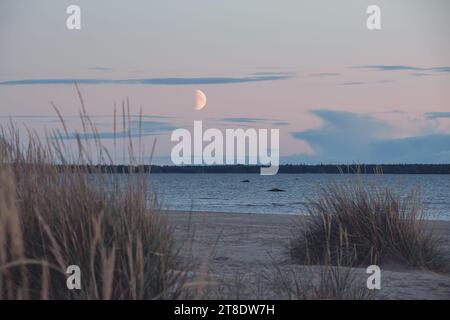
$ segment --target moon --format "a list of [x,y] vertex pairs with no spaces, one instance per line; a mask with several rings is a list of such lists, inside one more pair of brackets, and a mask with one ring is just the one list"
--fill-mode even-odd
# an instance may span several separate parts
[[207,101],[206,95],[200,90],[196,90],[195,101],[195,110],[199,111],[203,109],[206,105]]

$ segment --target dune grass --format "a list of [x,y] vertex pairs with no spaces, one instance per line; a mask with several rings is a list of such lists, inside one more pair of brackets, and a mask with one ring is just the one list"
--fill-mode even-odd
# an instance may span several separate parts
[[367,185],[357,177],[354,181],[344,184],[335,183],[321,188],[317,199],[309,201],[306,205],[308,217],[306,226],[299,227],[299,233],[291,245],[291,253],[293,258],[302,263],[325,264],[335,264],[338,259],[345,265],[362,266],[366,267],[371,264],[386,265],[394,263],[409,267],[429,269],[437,271],[448,271],[448,258],[442,249],[440,240],[427,225],[426,212],[417,191],[412,191],[408,197],[403,198],[388,188],[377,187],[376,183]]
[[[80,117],[84,132],[75,135],[73,140],[67,139],[70,135],[63,121],[64,132],[54,131],[44,139],[29,129],[25,135],[12,124],[1,129],[0,138],[0,299],[173,299],[183,297],[186,272],[170,272],[174,270],[183,270],[188,267],[179,259],[174,242],[172,228],[161,212],[155,194],[149,199],[147,187],[147,174],[140,173],[120,174],[102,174],[96,167],[96,163],[113,164],[107,149],[103,146],[95,128],[86,113],[81,95],[79,94],[82,107]],[[66,268],[71,265],[78,265],[81,271],[81,290],[68,290],[66,283]],[[124,106],[123,111],[123,125],[126,132],[127,118]],[[131,134],[128,149],[132,160]],[[86,139],[88,131],[95,139]],[[90,166],[89,174],[85,166]]]

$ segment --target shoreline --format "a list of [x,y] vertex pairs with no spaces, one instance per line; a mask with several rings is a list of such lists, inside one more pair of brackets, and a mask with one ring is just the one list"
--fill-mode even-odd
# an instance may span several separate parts
[[[217,214],[218,215],[226,215],[230,216],[237,215],[235,216],[246,215],[252,215],[250,216],[258,215],[278,217],[284,217],[280,219],[285,219],[288,217],[297,217],[299,218],[304,217],[306,220],[309,216],[305,213],[288,213],[282,212],[284,213],[266,212],[230,212],[222,211],[200,210],[195,210],[191,211],[171,209],[164,209],[160,211],[164,214],[175,215],[188,215],[190,214],[199,216],[204,215],[208,216]],[[441,218],[436,219],[425,219],[424,221],[434,224],[438,224],[441,223],[445,224],[449,224],[449,231],[450,229],[450,220],[445,220]]]
[[[219,286],[231,284],[230,298],[236,298],[237,278],[244,279],[239,298],[254,299],[282,299],[273,284],[264,282],[261,286],[261,277],[273,268],[288,273],[295,272],[300,276],[304,276],[310,271],[318,272],[322,266],[304,266],[291,261],[288,250],[289,242],[293,237],[298,227],[304,223],[301,215],[241,213],[192,212],[171,210],[164,212],[168,219],[174,225],[176,242],[180,247],[180,254],[187,257],[191,256],[196,270],[207,268],[210,279]],[[382,290],[376,290],[374,299],[450,299],[450,274],[439,274],[432,271],[405,268],[401,266],[391,265],[381,266],[382,272]],[[443,238],[445,251],[450,254],[450,221],[428,220],[427,226]],[[367,277],[364,268],[351,268],[357,276],[358,282],[365,285]],[[259,292],[259,287],[264,287],[264,292]]]

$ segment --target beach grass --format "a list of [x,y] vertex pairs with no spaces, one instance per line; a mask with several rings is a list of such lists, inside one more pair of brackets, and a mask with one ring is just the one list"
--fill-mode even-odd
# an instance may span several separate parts
[[[86,112],[81,94],[78,89],[81,105],[80,116],[83,132],[72,135],[62,120],[63,130],[50,133],[45,139],[29,129],[25,134],[13,124],[1,128],[0,143],[0,299],[174,299],[182,297],[186,280],[185,272],[171,272],[175,270],[187,270],[187,264],[179,259],[173,236],[173,229],[161,212],[156,195],[147,190],[147,174],[132,172],[124,176],[114,172],[106,175],[97,170],[96,163],[113,163],[112,158],[101,142],[96,129]],[[65,273],[70,265],[77,265],[81,271],[81,289],[69,290],[66,282],[71,274]],[[124,103],[122,119],[126,132],[128,106]],[[131,135],[129,140],[130,164],[133,164]],[[113,124],[116,131],[116,116]],[[89,133],[94,139],[87,138]]]
[[374,264],[386,266],[393,265],[409,268],[429,269],[436,271],[448,271],[448,259],[441,245],[441,239],[429,228],[425,208],[421,200],[419,192],[413,189],[407,197],[403,197],[386,187],[378,187],[375,180],[370,184],[364,183],[360,177],[355,177],[354,181],[347,183],[334,183],[321,187],[317,198],[311,200],[305,205],[308,216],[306,226],[303,220],[291,245],[291,255],[297,262],[311,264],[336,264],[338,259],[341,264],[353,266],[367,266]]

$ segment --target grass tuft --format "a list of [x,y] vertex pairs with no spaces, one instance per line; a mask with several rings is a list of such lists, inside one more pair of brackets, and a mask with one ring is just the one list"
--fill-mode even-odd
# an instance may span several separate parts
[[336,264],[337,260],[347,265],[354,265],[367,266],[372,264],[385,265],[394,263],[407,267],[423,268],[438,271],[448,271],[448,259],[442,249],[441,240],[435,236],[427,224],[425,210],[418,193],[414,191],[406,198],[401,197],[388,188],[380,188],[375,185],[368,185],[363,183],[362,178],[357,180],[346,184],[332,184],[322,188],[317,199],[309,201],[306,205],[308,216],[306,227],[301,227],[298,237],[291,243],[291,253],[293,258],[301,263],[324,264]]

